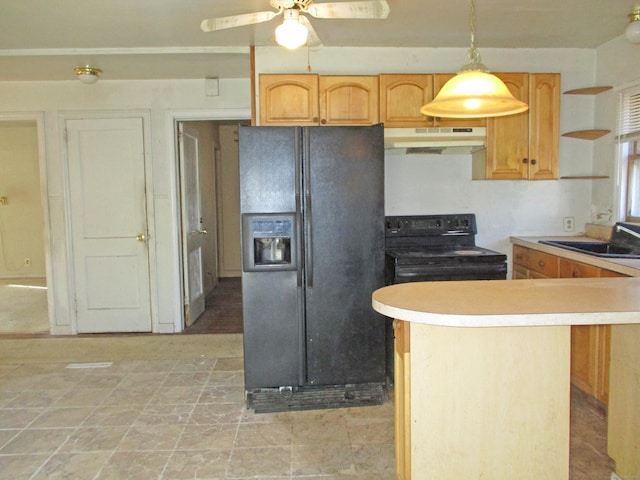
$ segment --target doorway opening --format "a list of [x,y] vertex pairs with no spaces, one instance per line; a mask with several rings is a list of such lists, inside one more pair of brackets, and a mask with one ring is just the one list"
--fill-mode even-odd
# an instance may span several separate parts
[[213,119],[181,120],[177,119],[175,124],[179,185],[182,267],[181,285],[184,308],[181,331],[186,334],[211,333],[242,333],[242,320],[239,195],[238,140],[237,129],[240,124],[250,124],[249,120],[225,120]]
[[43,207],[43,184],[41,175],[42,153],[38,119],[22,117],[0,117],[0,214],[0,306],[0,334],[48,335],[50,331],[46,269],[45,240],[45,211]]

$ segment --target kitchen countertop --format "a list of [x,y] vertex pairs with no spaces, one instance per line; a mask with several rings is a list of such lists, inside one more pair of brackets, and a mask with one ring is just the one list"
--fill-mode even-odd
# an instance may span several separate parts
[[451,327],[501,327],[612,324],[629,324],[640,323],[640,278],[613,278],[547,279],[472,281],[416,282],[393,285],[376,290],[372,296],[372,306],[378,312],[389,317],[412,322]]
[[584,241],[601,241],[596,239],[584,236],[552,236],[524,237],[514,236],[510,238],[511,243],[557,256],[580,262],[620,273],[629,276],[640,277],[640,260],[636,259],[612,258],[599,257],[539,243],[539,241],[557,240]]

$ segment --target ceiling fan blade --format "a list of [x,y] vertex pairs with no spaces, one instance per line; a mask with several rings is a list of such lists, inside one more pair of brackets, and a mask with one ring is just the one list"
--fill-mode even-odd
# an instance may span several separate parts
[[327,3],[311,4],[305,12],[317,18],[342,18],[365,19],[386,19],[390,11],[390,8],[386,0],[365,0],[339,3]]
[[320,49],[323,45],[313,27],[309,20],[302,14],[299,18],[300,23],[306,27],[308,31],[307,44],[310,49],[315,50]]
[[201,22],[201,29],[205,32],[209,32],[247,25],[261,23],[272,19],[276,16],[280,14],[280,12],[266,11],[261,12],[250,13],[217,18],[206,19]]

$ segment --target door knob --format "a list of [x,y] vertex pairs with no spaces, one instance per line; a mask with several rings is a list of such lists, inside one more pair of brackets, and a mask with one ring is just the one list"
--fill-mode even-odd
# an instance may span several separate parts
[[146,242],[146,235],[143,233],[139,233],[136,238],[138,242],[139,241],[142,242]]

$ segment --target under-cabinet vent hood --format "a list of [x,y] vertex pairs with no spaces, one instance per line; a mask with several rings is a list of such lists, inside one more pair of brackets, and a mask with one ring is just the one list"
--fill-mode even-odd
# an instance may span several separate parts
[[486,127],[433,127],[431,128],[384,128],[384,146],[388,153],[427,154],[467,154],[484,148],[486,141]]

